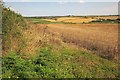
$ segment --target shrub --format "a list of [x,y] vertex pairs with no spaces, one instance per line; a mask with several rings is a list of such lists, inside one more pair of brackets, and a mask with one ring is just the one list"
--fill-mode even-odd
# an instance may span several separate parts
[[[22,48],[25,44],[25,39],[23,33],[24,30],[27,29],[27,24],[23,17],[19,14],[18,14],[13,11],[12,11],[8,8],[3,8],[3,12],[2,15],[3,13],[2,18],[2,26],[3,40],[3,53],[6,53],[12,50],[13,51],[21,52],[20,51],[21,47],[19,46],[22,46]],[[14,45],[14,49],[13,47]]]

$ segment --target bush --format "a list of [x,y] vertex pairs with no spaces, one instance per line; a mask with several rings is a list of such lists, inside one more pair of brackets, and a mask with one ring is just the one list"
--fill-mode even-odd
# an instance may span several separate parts
[[34,68],[34,64],[32,59],[30,60],[26,60],[21,57],[21,56],[16,53],[9,53],[11,54],[3,58],[2,69],[3,78],[20,78],[18,77],[23,78],[31,78],[39,76],[35,73]]
[[118,19],[114,20],[110,19],[97,19],[99,20],[95,20],[88,22],[91,23],[119,23],[120,21]]
[[[18,14],[13,11],[12,11],[8,8],[3,8],[3,12],[2,15],[3,13],[2,18],[2,26],[3,40],[3,54],[7,53],[12,50],[13,51],[20,52],[22,46],[23,47],[25,44],[25,39],[23,34],[24,30],[28,29],[27,28],[27,24],[23,17],[19,14]],[[15,46],[15,48],[12,47]]]

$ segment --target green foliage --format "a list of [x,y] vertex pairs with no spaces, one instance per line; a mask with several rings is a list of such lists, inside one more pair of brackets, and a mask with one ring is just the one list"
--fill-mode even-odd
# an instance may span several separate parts
[[[27,25],[24,19],[21,15],[16,13],[13,11],[12,11],[8,8],[3,8],[2,19],[2,26],[3,40],[3,50],[7,52],[8,51],[13,47],[13,45],[17,44],[15,45],[18,46],[23,46],[24,45],[24,41],[23,32],[26,28],[27,30]],[[19,49],[16,50],[19,51]]]
[[97,19],[99,20],[94,20],[90,22],[87,23],[109,23],[113,24],[116,23],[120,23],[120,21],[118,19],[114,20],[110,19]]
[[20,78],[18,77],[23,78],[28,78],[37,77],[36,73],[34,72],[34,68],[33,61],[31,60],[26,60],[22,58],[19,54],[15,53],[9,53],[13,55],[9,55],[5,57],[4,56],[2,63],[3,61],[2,66],[3,64],[2,69],[2,75],[3,73],[2,77],[5,78]]
[[[20,15],[16,13],[15,12],[10,10],[11,9],[5,8],[3,10],[3,16],[2,14],[3,18],[2,17],[3,24],[2,22],[3,30],[3,34],[4,34],[8,35],[6,34],[10,32],[13,34],[17,34],[15,36],[19,35],[20,33],[20,29],[25,29],[26,26],[27,28],[26,22],[25,24],[24,18]],[[14,31],[15,29],[16,31],[17,32]]]
[[72,49],[64,47],[59,47],[59,50],[55,48],[57,47],[52,46],[49,46],[41,48],[39,52],[39,56],[33,59],[34,58],[26,59],[22,58],[19,54],[14,52],[9,54],[8,56],[2,58],[3,62],[2,66],[3,68],[3,72],[2,74],[3,78],[100,78],[98,77],[103,78],[119,77],[118,74],[118,68],[117,64],[111,62],[105,59],[103,59],[97,56],[90,53],[84,52],[86,51],[81,51],[76,49]]

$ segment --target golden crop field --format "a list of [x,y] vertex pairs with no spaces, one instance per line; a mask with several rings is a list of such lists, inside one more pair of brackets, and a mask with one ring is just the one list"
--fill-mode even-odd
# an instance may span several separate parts
[[119,17],[117,16],[92,16],[94,17],[90,16],[91,17],[87,16],[89,17],[62,17],[54,19],[42,19],[44,20],[54,22],[66,22],[79,23],[84,23],[88,22],[99,19],[117,19]]
[[64,17],[60,18],[56,19],[58,20],[45,19],[43,19],[48,21],[55,22],[68,22],[79,23],[88,22],[93,20],[97,20],[96,19],[86,18],[88,19],[84,18],[75,17],[77,18],[72,17],[68,18],[70,17]]

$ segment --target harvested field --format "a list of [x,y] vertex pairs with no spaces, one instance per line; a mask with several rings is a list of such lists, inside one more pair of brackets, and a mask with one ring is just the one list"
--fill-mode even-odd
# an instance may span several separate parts
[[[110,59],[115,60],[119,59],[118,58],[118,54],[117,56],[118,52],[118,25],[116,24],[79,24],[81,25],[75,24],[47,24],[48,27],[46,31],[47,31],[46,33],[50,35],[52,36],[50,37],[52,37],[56,36],[60,38],[64,43],[73,44],[79,47],[81,47],[94,52],[95,53],[103,57],[112,60]],[[41,26],[43,24],[37,24],[37,27],[38,25],[41,29]]]
[[67,22],[78,23],[89,22],[93,20],[97,20],[96,19],[88,18],[84,18],[80,17],[82,18],[76,17],[62,17],[60,18],[56,19],[58,20],[47,19],[43,19],[45,20],[53,22]]

